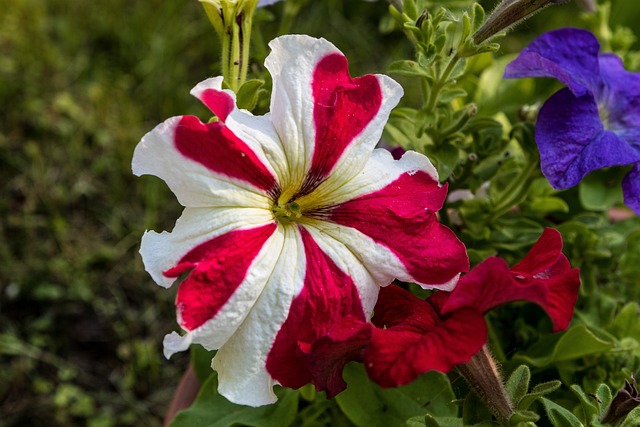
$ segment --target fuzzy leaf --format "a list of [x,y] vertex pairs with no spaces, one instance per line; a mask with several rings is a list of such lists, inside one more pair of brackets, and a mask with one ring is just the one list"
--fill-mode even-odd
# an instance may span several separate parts
[[522,398],[517,406],[517,410],[523,411],[527,409],[535,400],[556,390],[563,384],[559,381],[555,380],[553,381],[547,382],[536,385],[530,392]]
[[513,371],[506,383],[506,390],[513,404],[517,407],[520,401],[528,392],[530,379],[531,377],[529,368],[525,365],[521,365]]
[[431,77],[424,68],[420,66],[417,62],[409,60],[398,60],[391,63],[387,69],[387,72],[391,74],[396,74],[401,76],[414,77],[424,77],[429,78]]
[[640,407],[638,407],[631,411],[620,425],[619,427],[637,427],[640,423]]
[[545,410],[551,422],[554,427],[583,427],[584,425],[578,418],[569,411],[563,407],[545,398],[540,398],[545,408]]
[[469,94],[463,89],[457,88],[453,88],[449,89],[442,90],[439,96],[439,101],[442,103],[448,103],[457,98],[465,97]]
[[574,384],[570,388],[578,398],[580,402],[584,417],[582,421],[589,425],[593,422],[594,419],[598,416],[600,411],[598,407],[597,402],[594,398],[586,394],[583,390],[579,385]]

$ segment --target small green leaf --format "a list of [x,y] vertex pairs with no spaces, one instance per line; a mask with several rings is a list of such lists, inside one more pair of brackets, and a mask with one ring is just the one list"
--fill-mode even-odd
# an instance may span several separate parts
[[582,421],[589,425],[593,422],[593,421],[599,414],[599,408],[595,399],[591,396],[587,395],[579,385],[574,384],[570,388],[578,398],[580,402],[584,417]]
[[434,417],[428,414],[424,417],[422,417],[422,426],[433,427],[464,427],[463,422],[461,418],[447,417]]
[[295,419],[298,407],[298,392],[284,388],[277,388],[276,393],[279,399],[277,403],[259,407],[252,407],[233,404],[217,392],[217,376],[214,372],[202,386],[197,398],[191,407],[178,413],[170,427],[230,427],[240,425],[252,427],[285,427],[290,425]]
[[485,16],[485,12],[482,6],[478,3],[474,3],[472,11],[472,28],[474,32],[481,26],[484,21]]
[[418,14],[419,14],[415,0],[404,0],[403,7],[403,12],[414,21],[418,18]]
[[460,88],[454,88],[450,89],[446,89],[441,91],[439,95],[439,102],[444,103],[448,103],[457,98],[465,97],[468,95],[466,91]]
[[391,63],[387,69],[387,72],[393,74],[410,77],[422,77],[431,78],[430,74],[418,63],[414,61],[408,60],[399,60]]
[[253,79],[251,80],[247,80],[239,89],[236,97],[236,101],[238,108],[243,109],[250,111],[254,109],[258,101],[262,86],[264,85],[264,80]]
[[621,182],[622,177],[620,169],[614,168],[610,169],[592,172],[583,179],[579,187],[579,196],[582,204],[587,210],[603,211],[617,203],[621,203],[623,200]]
[[521,365],[515,369],[506,382],[506,391],[511,400],[513,405],[517,407],[519,402],[528,392],[530,379],[531,377],[529,368],[525,365]]
[[556,380],[547,382],[536,385],[530,392],[522,398],[517,406],[517,410],[523,411],[529,408],[529,407],[534,401],[543,396],[551,393],[561,387],[562,384],[561,381]]
[[597,389],[595,395],[597,398],[597,403],[599,407],[599,412],[598,414],[599,418],[603,418],[605,414],[610,405],[613,398],[611,390],[608,385],[604,384],[600,384]]
[[406,421],[406,427],[441,427],[434,418],[429,415],[424,417],[420,416],[412,417]]
[[191,363],[194,369],[196,376],[201,384],[205,382],[213,372],[213,369],[211,367],[211,362],[217,351],[208,351],[200,345],[192,345],[190,348]]
[[551,422],[554,427],[583,427],[584,425],[578,418],[569,411],[563,407],[545,398],[540,398],[543,404],[547,414]]
[[434,164],[436,167],[440,179],[445,180],[449,177],[459,162],[460,152],[456,146],[451,144],[444,144],[437,147],[430,145],[424,148],[425,153]]
[[631,411],[620,425],[619,427],[636,427],[640,425],[640,407],[637,407]]
[[546,336],[529,349],[526,353],[519,353],[513,359],[537,367],[543,367],[558,362],[578,359],[589,355],[603,353],[608,351],[614,348],[614,344],[603,340],[597,337],[584,325],[578,325],[570,328],[562,334],[555,334]]
[[513,414],[509,420],[509,424],[514,427],[519,426],[523,423],[524,424],[529,423],[533,423],[539,420],[540,416],[534,412],[530,411],[518,411]]

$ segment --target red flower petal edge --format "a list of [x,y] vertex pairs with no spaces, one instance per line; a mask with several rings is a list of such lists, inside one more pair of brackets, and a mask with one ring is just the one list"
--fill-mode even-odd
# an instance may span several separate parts
[[495,257],[488,258],[460,280],[453,292],[438,291],[423,301],[404,289],[391,285],[381,290],[371,324],[350,315],[333,325],[325,335],[311,344],[299,344],[313,377],[313,382],[319,390],[325,390],[330,398],[347,387],[341,375],[344,365],[350,361],[363,362],[370,378],[380,386],[391,387],[407,384],[425,372],[432,370],[448,373],[456,364],[465,363],[487,342],[487,327],[482,314],[504,303],[518,300],[536,303],[544,309],[553,321],[554,331],[565,330],[571,319],[580,284],[578,269],[572,269],[567,259],[562,253],[562,240],[559,231],[548,228],[523,260],[510,270],[505,260]]
[[572,269],[567,259],[562,253],[562,238],[557,230],[547,228],[538,241],[523,260],[510,270],[504,260],[494,257],[489,258],[478,265],[468,274],[461,279],[456,288],[442,308],[442,314],[446,315],[465,307],[473,307],[484,313],[504,303],[515,301],[528,301],[536,304],[546,311],[553,323],[553,332],[564,330],[568,327],[578,295],[580,281],[578,268]]
[[[364,359],[366,370],[372,380],[383,387],[392,387],[409,383],[422,374],[432,370],[448,373],[456,364],[468,362],[487,340],[487,327],[481,313],[472,308],[463,308],[443,318],[436,311],[437,303],[429,298],[425,301],[419,299],[409,292],[395,286],[390,286],[382,289],[375,313],[376,325],[387,329],[373,328],[370,344],[365,352]],[[446,292],[437,292],[438,298]]]

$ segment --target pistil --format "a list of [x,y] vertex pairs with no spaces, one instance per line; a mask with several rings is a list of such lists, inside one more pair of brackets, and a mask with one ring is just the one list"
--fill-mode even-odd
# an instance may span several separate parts
[[274,214],[276,220],[281,221],[287,222],[294,221],[302,217],[302,210],[299,204],[294,201],[290,201],[283,204],[276,204],[272,207],[272,211]]

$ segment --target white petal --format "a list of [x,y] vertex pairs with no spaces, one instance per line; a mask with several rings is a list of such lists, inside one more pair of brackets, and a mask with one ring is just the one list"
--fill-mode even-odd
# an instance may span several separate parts
[[266,209],[240,208],[185,208],[182,215],[177,221],[172,232],[157,233],[153,231],[147,231],[143,236],[140,251],[146,269],[159,286],[169,287],[176,279],[163,276],[163,272],[175,266],[180,259],[191,250],[202,243],[236,229],[247,228],[266,224],[273,221],[272,212]]
[[384,149],[375,149],[364,168],[357,175],[350,177],[348,181],[341,181],[342,177],[335,179],[330,178],[324,182],[310,195],[302,197],[297,201],[301,204],[305,204],[305,199],[312,198],[322,201],[321,205],[328,207],[337,205],[384,188],[405,173],[412,174],[418,171],[426,171],[437,183],[438,177],[436,169],[426,156],[412,151],[407,151],[400,160],[394,160],[390,152]]
[[[265,65],[273,77],[273,87],[271,103],[272,121],[283,143],[289,166],[289,180],[283,178],[283,186],[300,184],[309,170],[315,147],[314,101],[312,87],[314,72],[319,61],[330,54],[342,54],[334,45],[323,39],[317,39],[302,35],[288,35],[277,38],[270,43],[272,51],[265,61]],[[334,170],[343,181],[359,171],[364,165],[380,136],[391,109],[395,106],[402,95],[402,87],[387,76],[376,75],[382,91],[382,103],[376,115],[354,139],[343,153]]]
[[336,264],[339,268],[351,277],[358,289],[366,316],[370,318],[374,306],[377,300],[380,286],[386,286],[396,278],[403,280],[411,279],[404,266],[398,258],[387,248],[378,244],[367,236],[352,228],[323,221],[310,221],[305,227],[318,245]]
[[292,301],[302,288],[306,267],[303,244],[297,227],[279,227],[278,232],[282,234],[284,241],[281,251],[274,251],[279,256],[263,292],[243,323],[229,340],[217,353],[211,365],[218,372],[219,392],[232,402],[253,406],[258,406],[276,402],[276,397],[272,389],[274,382],[266,370],[266,358],[280,328],[287,318]]

